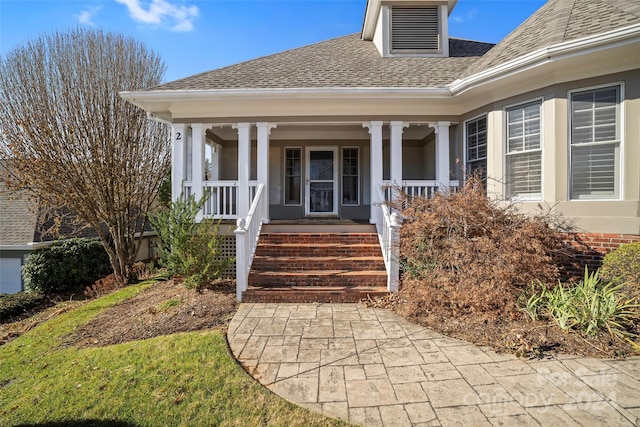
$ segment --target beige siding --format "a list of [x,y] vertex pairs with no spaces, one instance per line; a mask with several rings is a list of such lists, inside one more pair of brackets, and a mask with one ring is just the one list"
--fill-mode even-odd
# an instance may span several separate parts
[[[539,211],[540,206],[553,206],[555,210],[575,220],[575,225],[579,230],[608,233],[640,234],[640,69],[628,72],[561,84],[494,102],[461,117],[460,123],[484,113],[488,114],[488,156],[487,166],[489,178],[488,192],[501,198],[504,190],[505,138],[504,108],[542,97],[542,144],[543,156],[542,169],[543,179],[542,186],[543,200],[521,203],[523,211]],[[621,194],[619,200],[569,200],[569,120],[568,91],[618,83],[622,83],[623,89],[621,164],[620,169]],[[464,148],[464,132],[459,132],[458,144]]]

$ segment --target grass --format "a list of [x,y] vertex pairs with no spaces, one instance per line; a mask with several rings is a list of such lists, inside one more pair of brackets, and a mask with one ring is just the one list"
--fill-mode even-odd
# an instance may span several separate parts
[[211,330],[177,334],[105,347],[79,349],[64,344],[65,336],[94,316],[120,301],[131,297],[151,285],[147,282],[121,290],[91,302],[48,321],[0,348],[0,425],[55,423],[59,425],[101,424],[141,426],[220,425],[346,425],[340,421],[327,418],[287,402],[265,389],[248,376],[229,354],[223,331]]

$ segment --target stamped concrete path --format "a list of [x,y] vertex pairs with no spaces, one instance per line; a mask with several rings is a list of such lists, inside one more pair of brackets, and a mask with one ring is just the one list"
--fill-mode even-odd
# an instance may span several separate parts
[[368,308],[355,304],[242,304],[229,326],[228,339],[233,353],[249,373],[265,386],[282,397],[307,408],[354,423],[368,426],[439,425],[500,425],[504,426],[525,425],[588,425],[627,426],[640,424],[640,357],[620,361],[564,356],[542,361],[526,361],[441,335],[429,329],[414,325],[387,310]]

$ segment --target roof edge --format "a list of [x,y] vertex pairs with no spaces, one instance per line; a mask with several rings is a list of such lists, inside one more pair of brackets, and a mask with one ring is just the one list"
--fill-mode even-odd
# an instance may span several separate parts
[[420,98],[429,97],[447,97],[451,95],[449,88],[417,88],[407,87],[403,88],[387,87],[373,87],[367,88],[353,87],[349,88],[339,87],[329,87],[325,88],[285,88],[241,89],[218,89],[204,90],[200,89],[184,90],[125,91],[118,93],[122,98],[137,105],[136,101],[156,101],[154,102],[205,100],[237,98],[289,98],[308,98],[312,99],[327,98],[351,98],[356,97],[363,98],[400,96]]
[[464,78],[456,80],[447,86],[453,95],[458,95],[466,91],[506,76],[550,62],[572,56],[582,54],[594,49],[599,49],[606,45],[623,45],[633,43],[640,43],[640,23],[594,35],[549,46],[524,55],[496,66]]

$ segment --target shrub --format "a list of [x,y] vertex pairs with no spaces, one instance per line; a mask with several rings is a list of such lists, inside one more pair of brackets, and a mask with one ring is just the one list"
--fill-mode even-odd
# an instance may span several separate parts
[[552,224],[555,219],[549,213],[527,216],[516,211],[515,206],[487,198],[479,178],[473,175],[457,194],[437,193],[431,198],[400,199],[393,204],[398,207],[407,206],[402,212],[405,222],[401,232],[400,253],[403,269],[402,292],[409,293],[406,307],[410,315],[439,308],[453,315],[483,312],[492,313],[497,318],[504,315],[517,316],[517,298],[534,279],[555,282],[559,272],[555,262],[563,245],[561,237]]
[[87,285],[92,284],[97,280],[110,274],[112,270],[107,253],[98,239],[76,238],[57,242],[47,248],[39,249],[30,254],[24,267],[25,287],[30,290],[48,294],[58,294],[81,293]]
[[115,274],[111,274],[101,279],[98,279],[95,283],[91,285],[86,287],[84,291],[84,295],[90,298],[97,298],[101,296],[123,287],[122,283],[116,279]]
[[35,292],[20,292],[15,294],[0,294],[0,321],[3,322],[8,321],[13,317],[21,315],[30,310],[38,307],[48,302],[47,298],[42,294]]
[[604,256],[603,263],[599,271],[600,276],[603,280],[623,284],[623,288],[628,296],[640,300],[640,242],[635,242],[622,245],[618,248],[611,251]]
[[161,210],[149,219],[160,239],[159,252],[159,261],[171,274],[185,276],[185,286],[200,289],[219,277],[231,264],[234,260],[223,258],[221,248],[224,237],[219,234],[220,221],[205,219],[200,224],[196,223],[196,215],[204,204],[205,198],[197,203],[192,195],[186,198],[182,197],[177,201],[172,203],[171,208]]
[[565,331],[572,330],[593,336],[597,335],[601,331],[607,331],[614,338],[629,338],[633,336],[632,330],[635,321],[640,319],[637,313],[638,306],[633,300],[625,299],[620,291],[623,285],[610,282],[601,283],[597,272],[590,274],[586,268],[584,277],[579,283],[564,285],[560,283],[550,289],[538,282],[539,292],[533,284],[531,295],[522,309],[526,311],[532,319],[536,320],[540,319],[551,320]]

